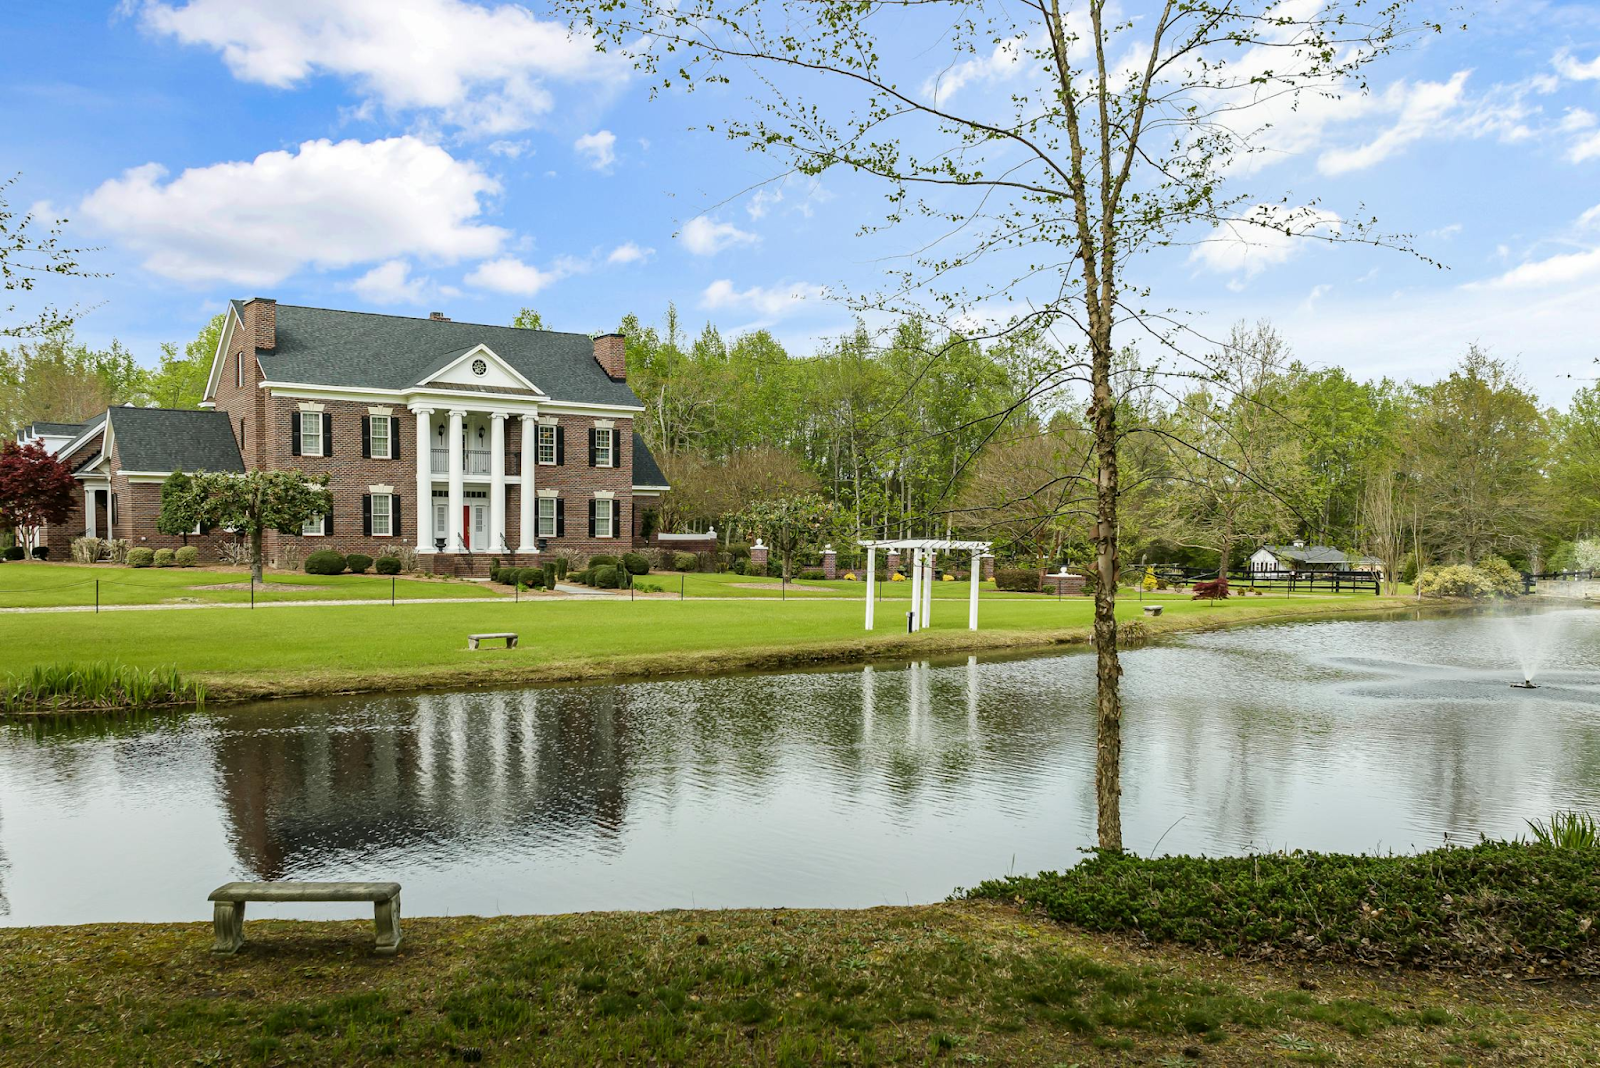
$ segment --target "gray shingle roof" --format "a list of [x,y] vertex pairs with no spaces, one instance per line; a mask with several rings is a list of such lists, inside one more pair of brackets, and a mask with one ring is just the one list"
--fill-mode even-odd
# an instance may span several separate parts
[[[427,380],[455,356],[483,343],[555,401],[638,407],[639,401],[625,382],[612,381],[593,357],[593,342],[588,335],[278,304],[275,312],[276,348],[257,352],[266,376],[273,381],[402,390]],[[233,301],[236,309],[243,315],[243,302]]]
[[655,458],[639,433],[634,431],[632,456],[633,466],[633,484],[637,486],[666,486],[668,483]]
[[120,407],[110,409],[111,432],[121,470],[166,473],[175,470],[241,472],[245,469],[233,432],[229,415],[222,411]]
[[29,430],[35,435],[68,436],[76,436],[82,432],[88,424],[73,424],[36,421],[24,429]]
[[1375,558],[1368,556],[1353,556],[1335,548],[1317,545],[1303,546],[1282,546],[1268,545],[1264,547],[1274,555],[1282,559],[1309,564],[1352,564],[1373,565],[1382,563]]

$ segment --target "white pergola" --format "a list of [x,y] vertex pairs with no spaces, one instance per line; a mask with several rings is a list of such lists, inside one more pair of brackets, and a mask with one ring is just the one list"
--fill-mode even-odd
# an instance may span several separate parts
[[932,600],[934,554],[939,551],[971,553],[971,566],[968,629],[977,630],[981,558],[991,553],[990,542],[941,539],[897,539],[893,540],[862,540],[858,544],[867,549],[865,629],[874,630],[876,585],[875,578],[875,554],[878,549],[903,553],[909,551],[912,556],[912,579],[910,629],[915,631],[927,628],[930,619]]

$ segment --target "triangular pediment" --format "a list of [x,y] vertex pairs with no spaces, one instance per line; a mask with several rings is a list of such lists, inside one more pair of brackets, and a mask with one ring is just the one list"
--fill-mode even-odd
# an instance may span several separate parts
[[431,370],[415,386],[437,388],[459,387],[476,391],[502,391],[524,395],[530,392],[541,397],[545,396],[542,390],[486,345],[480,344],[468,349],[446,354],[435,369]]

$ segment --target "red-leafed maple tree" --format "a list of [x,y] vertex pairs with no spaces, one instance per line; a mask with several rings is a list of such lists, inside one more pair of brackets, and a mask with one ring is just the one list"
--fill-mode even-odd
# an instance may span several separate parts
[[51,454],[37,440],[24,446],[12,440],[0,448],[0,521],[15,528],[20,542],[31,558],[38,528],[46,524],[64,522],[70,513],[78,486],[68,466]]

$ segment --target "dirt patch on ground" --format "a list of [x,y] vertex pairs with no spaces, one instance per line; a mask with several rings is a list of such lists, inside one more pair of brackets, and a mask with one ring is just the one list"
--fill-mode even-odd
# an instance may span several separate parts
[[[255,584],[254,588],[264,591],[314,591],[328,589],[325,587],[316,585],[274,582],[270,583]],[[192,586],[187,588],[194,590],[215,591],[225,591],[230,590],[247,591],[252,589],[252,584],[247,581],[243,582],[224,583]]]

